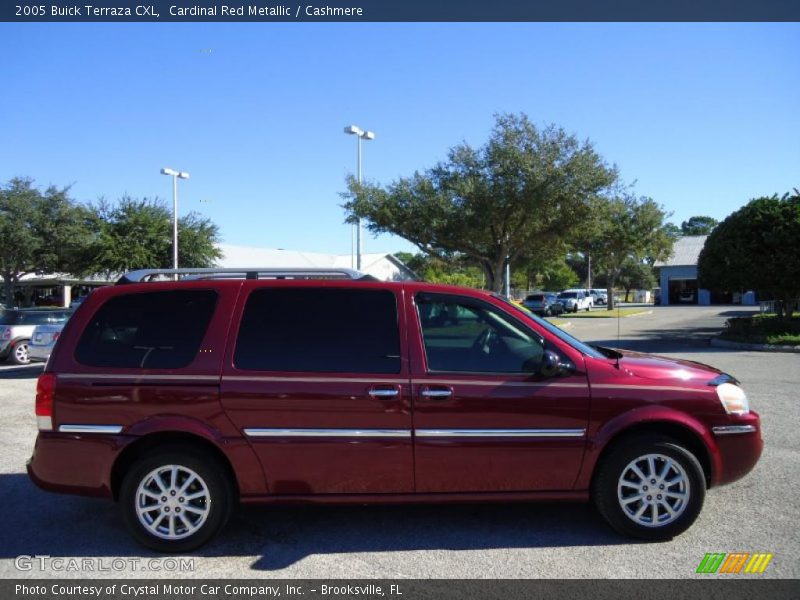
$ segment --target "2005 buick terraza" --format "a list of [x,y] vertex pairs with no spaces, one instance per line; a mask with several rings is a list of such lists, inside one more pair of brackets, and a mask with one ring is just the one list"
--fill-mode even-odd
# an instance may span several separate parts
[[140,271],[90,295],[67,324],[37,384],[36,407],[39,435],[27,470],[35,483],[46,490],[114,498],[120,502],[123,518],[136,540],[159,551],[189,551],[221,531],[235,503],[342,502],[409,502],[593,500],[603,517],[621,534],[660,541],[686,531],[700,512],[707,488],[737,480],[753,468],[763,448],[758,418],[735,378],[702,364],[589,346],[496,295],[476,290],[414,282],[383,283],[353,271],[182,270],[173,282],[174,271]]

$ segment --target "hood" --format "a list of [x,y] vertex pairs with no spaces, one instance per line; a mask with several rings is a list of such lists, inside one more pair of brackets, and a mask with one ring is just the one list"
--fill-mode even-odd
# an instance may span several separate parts
[[622,355],[620,362],[620,369],[640,378],[662,381],[681,382],[690,382],[704,385],[712,379],[723,373],[721,370],[698,362],[664,357],[625,350],[614,349]]

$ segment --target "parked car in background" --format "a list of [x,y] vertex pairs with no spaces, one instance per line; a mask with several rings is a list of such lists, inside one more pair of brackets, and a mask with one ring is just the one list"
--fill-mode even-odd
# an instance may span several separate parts
[[33,362],[45,362],[48,358],[67,321],[62,322],[38,325],[34,328],[28,347],[28,352],[29,360]]
[[591,298],[582,290],[565,290],[558,295],[558,299],[564,306],[566,311],[575,313],[581,310],[589,311],[592,306]]
[[692,303],[695,299],[695,295],[694,290],[689,289],[685,289],[680,291],[679,296],[679,301],[682,303]]
[[565,311],[564,305],[560,302],[556,293],[541,292],[528,295],[523,302],[522,305],[529,310],[534,313],[541,316],[555,316],[561,314]]
[[22,365],[30,363],[29,350],[29,344],[34,330],[37,325],[65,323],[71,313],[67,310],[17,309],[0,312],[0,360],[6,360],[16,364]]
[[594,305],[607,305],[608,301],[607,290],[595,288],[588,290],[593,298]]

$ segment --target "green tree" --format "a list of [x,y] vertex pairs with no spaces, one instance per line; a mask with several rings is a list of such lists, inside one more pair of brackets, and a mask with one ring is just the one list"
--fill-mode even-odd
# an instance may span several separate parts
[[718,223],[717,219],[707,216],[692,216],[687,220],[682,222],[681,227],[681,235],[692,236],[707,235],[711,233]]
[[[161,200],[137,199],[125,196],[115,206],[102,200],[97,207],[97,214],[100,224],[100,234],[94,249],[92,267],[94,271],[108,276],[120,274],[132,270],[146,268],[170,268],[172,264],[172,213]],[[179,265],[183,267],[212,267],[221,254],[217,246],[218,238],[218,227],[209,220],[193,212],[178,219],[178,251]]]
[[637,197],[630,193],[624,193],[609,199],[596,200],[593,215],[594,226],[591,230],[591,236],[583,241],[583,250],[592,256],[595,267],[606,275],[606,281],[608,296],[608,310],[614,310],[613,290],[624,267],[629,261],[646,262],[651,265],[655,260],[668,258],[675,240],[669,233],[665,223],[666,214],[661,206],[651,199],[644,197]]
[[502,289],[505,263],[508,258],[513,264],[530,249],[559,242],[570,234],[589,213],[591,200],[616,182],[617,171],[605,163],[588,141],[584,142],[554,126],[539,129],[524,115],[498,115],[488,142],[477,149],[465,143],[451,149],[446,160],[424,172],[401,178],[385,187],[370,183],[359,185],[353,177],[347,179],[348,192],[343,194],[348,221],[361,217],[373,233],[394,233],[412,242],[424,253],[445,260],[454,254],[463,254],[483,271],[486,287],[498,292]]
[[699,283],[703,288],[736,291],[757,290],[770,293],[775,299],[777,312],[780,317],[791,315],[800,292],[800,253],[796,250],[800,236],[800,194],[796,189],[792,195],[765,197],[754,199],[722,221],[710,234],[699,257],[698,268]]
[[93,243],[92,214],[88,208],[76,202],[68,196],[69,189],[51,186],[42,191],[34,186],[33,180],[25,178],[14,178],[0,189],[0,271],[4,284],[5,300],[13,305],[17,285],[21,277],[30,274],[66,272],[76,274],[83,274],[87,268],[87,248]]
[[684,235],[682,229],[673,223],[670,222],[665,225],[665,232],[669,235],[674,238],[680,237],[680,236]]
[[512,274],[517,273],[524,276],[524,289],[528,290],[537,289],[556,291],[576,286],[579,282],[578,274],[567,262],[566,258],[563,254],[554,256],[548,259],[531,261],[519,268],[514,269]]
[[482,287],[483,283],[482,271],[473,265],[462,255],[452,255],[444,259],[419,253],[398,252],[393,255],[402,261],[418,275],[421,280],[432,283],[440,283],[470,287]]
[[656,287],[656,279],[653,267],[645,261],[633,259],[628,259],[623,264],[618,277],[617,282],[620,287],[625,290],[625,301],[627,302],[631,290],[648,290]]

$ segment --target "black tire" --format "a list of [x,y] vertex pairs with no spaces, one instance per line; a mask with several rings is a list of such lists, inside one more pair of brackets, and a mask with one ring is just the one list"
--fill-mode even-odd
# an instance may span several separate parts
[[17,365],[26,365],[31,363],[28,350],[29,340],[22,340],[15,343],[8,356],[8,361]]
[[[132,536],[142,545],[159,552],[189,552],[208,542],[224,527],[230,515],[235,499],[233,485],[225,467],[216,457],[199,449],[188,446],[170,446],[145,456],[133,464],[125,474],[120,490],[119,498],[123,518]],[[137,499],[139,486],[145,481],[152,481],[149,476],[157,469],[171,465],[190,470],[199,477],[205,487],[209,501],[191,506],[191,501],[182,502],[168,517],[177,522],[175,528],[176,534],[185,536],[177,539],[165,539],[146,527],[137,513]],[[183,516],[200,519],[192,509],[208,511],[204,520],[192,534],[187,528],[176,521],[181,518],[175,511],[179,512],[183,505]],[[189,495],[204,491],[200,483],[194,483],[184,494]],[[173,503],[184,499],[175,493],[171,499],[168,490],[163,494]],[[154,515],[153,520],[158,526],[158,508],[148,515]],[[161,532],[166,536],[170,532]]]
[[[678,442],[670,438],[661,436],[634,437],[617,445],[602,461],[595,473],[592,492],[594,502],[599,512],[617,532],[630,537],[652,541],[662,541],[669,540],[687,530],[694,522],[702,509],[706,488],[706,481],[702,467],[698,459]],[[682,469],[688,484],[688,501],[674,500],[684,503],[670,505],[679,514],[671,520],[666,510],[659,506],[656,510],[656,522],[663,516],[666,522],[662,525],[643,524],[627,513],[618,494],[618,489],[625,489],[629,496],[624,497],[630,512],[638,511],[644,504],[648,505],[641,518],[648,519],[646,513],[652,511],[652,503],[645,502],[649,495],[640,500],[630,501],[635,496],[648,493],[633,489],[634,485],[629,486],[620,484],[623,474],[634,460],[649,454],[653,454],[668,458]],[[656,480],[658,487],[653,486],[654,497],[662,490],[660,480]],[[655,460],[656,472],[664,467],[667,462]],[[679,488],[671,490],[676,493],[684,493]],[[640,464],[646,470],[647,460]]]
[[544,316],[549,317],[547,316],[552,316],[552,311],[549,307],[544,310]]
[[573,310],[573,313],[578,313],[578,309],[579,311],[577,304],[576,304]]

